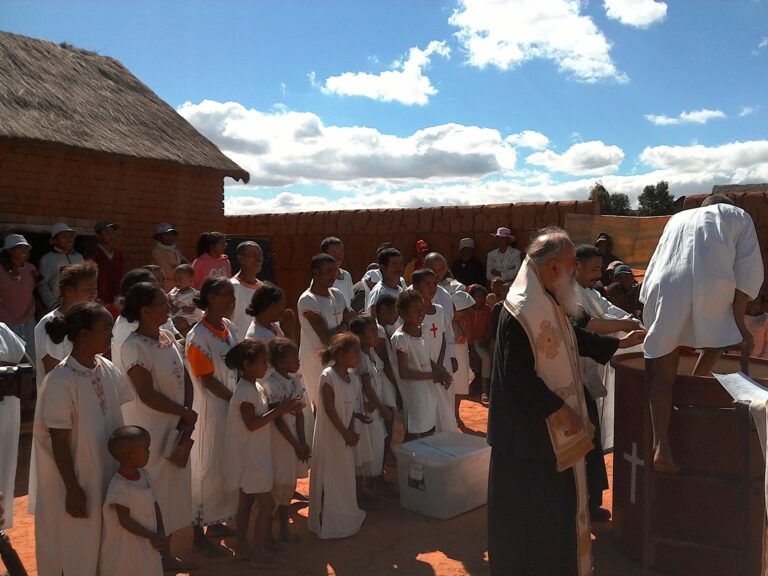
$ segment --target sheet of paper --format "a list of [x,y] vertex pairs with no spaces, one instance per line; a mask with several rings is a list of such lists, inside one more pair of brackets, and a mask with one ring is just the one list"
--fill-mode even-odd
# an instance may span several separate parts
[[768,401],[768,389],[743,373],[739,372],[730,374],[717,374],[713,373],[714,378],[726,389],[736,402],[741,402],[750,403],[754,401],[759,401],[764,402]]

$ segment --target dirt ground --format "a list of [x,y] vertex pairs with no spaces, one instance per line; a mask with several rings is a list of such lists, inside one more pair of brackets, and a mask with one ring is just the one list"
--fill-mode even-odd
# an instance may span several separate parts
[[[368,506],[368,515],[360,532],[352,537],[340,540],[321,541],[307,530],[307,507],[296,500],[293,506],[293,532],[302,538],[297,545],[285,545],[280,555],[281,568],[266,573],[294,576],[380,576],[396,574],[411,576],[479,576],[488,574],[486,531],[486,506],[481,507],[449,520],[437,520],[401,509],[396,494],[381,494],[378,500]],[[34,519],[27,514],[26,490],[30,441],[29,435],[23,435],[15,507],[15,525],[8,533],[30,576],[37,574],[34,558]],[[596,572],[599,576],[641,576],[641,567],[616,551],[612,544],[610,522],[593,528],[593,538]],[[244,564],[235,562],[231,557],[204,561],[191,548],[191,529],[182,531],[174,537],[173,550],[180,557],[197,562],[198,568],[189,572],[189,576],[236,576],[260,573]],[[462,404],[462,417],[470,432],[485,434],[487,410],[477,403],[465,400]],[[308,496],[308,484],[302,481],[297,491]],[[612,458],[609,454],[606,459],[612,478]],[[609,491],[605,496],[606,507],[610,507],[611,495]],[[389,478],[396,480],[396,470],[388,470]]]

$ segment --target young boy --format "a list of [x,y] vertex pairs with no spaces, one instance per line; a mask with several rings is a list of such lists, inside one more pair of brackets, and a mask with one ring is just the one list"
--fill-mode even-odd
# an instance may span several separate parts
[[164,574],[160,552],[166,550],[170,541],[164,533],[161,511],[157,503],[149,474],[143,469],[149,458],[150,435],[144,428],[137,426],[123,426],[116,429],[109,438],[108,449],[113,458],[119,462],[119,468],[109,484],[103,508],[103,532],[100,559],[100,576],[125,576],[137,574],[159,576]]
[[387,435],[385,446],[385,459],[395,458],[391,451],[391,442],[395,420],[394,416],[402,405],[402,399],[399,391],[401,387],[397,365],[397,356],[390,340],[401,321],[398,315],[396,298],[388,294],[383,294],[378,300],[376,306],[377,340],[375,352],[383,362],[382,387],[382,403],[391,410],[393,417],[385,420]]
[[475,305],[471,309],[468,325],[468,342],[470,347],[478,357],[480,363],[481,383],[481,403],[485,406],[489,405],[490,380],[492,365],[492,351],[489,347],[488,332],[488,326],[490,321],[491,309],[485,302],[488,295],[487,289],[480,285],[474,285],[469,288],[469,293],[475,301]]
[[[437,276],[435,272],[427,267],[414,272],[412,276],[413,289],[422,296],[424,303],[425,317],[424,315],[422,334],[428,345],[433,372],[438,375],[441,387],[435,390],[436,406],[436,432],[455,431],[457,427],[455,415],[455,396],[451,362],[447,348],[447,340],[448,322],[444,308],[433,301],[437,290]],[[453,356],[453,350],[449,354]]]
[[181,334],[185,336],[194,325],[202,319],[203,315],[203,311],[196,306],[193,300],[198,293],[192,286],[194,279],[194,270],[190,264],[180,264],[174,271],[173,276],[174,286],[168,294],[172,321]]
[[176,267],[181,264],[189,263],[177,247],[176,242],[178,236],[178,232],[170,223],[160,223],[155,228],[155,233],[153,237],[156,241],[151,253],[151,259],[152,263],[161,267],[165,275],[166,281],[162,286],[167,293],[172,287],[172,281],[173,273]]

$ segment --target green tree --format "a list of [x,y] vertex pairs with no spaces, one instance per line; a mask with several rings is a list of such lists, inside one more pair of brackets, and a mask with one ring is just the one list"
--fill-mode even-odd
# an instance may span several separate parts
[[609,193],[601,181],[597,181],[590,190],[589,196],[589,200],[598,202],[600,207],[600,213],[604,215],[616,215],[625,216],[631,213],[629,198],[626,194],[618,193]]
[[655,185],[648,185],[644,187],[643,192],[639,195],[638,200],[640,206],[639,213],[642,216],[652,216],[669,215],[673,213],[674,209],[674,196],[669,193],[668,181],[660,181]]

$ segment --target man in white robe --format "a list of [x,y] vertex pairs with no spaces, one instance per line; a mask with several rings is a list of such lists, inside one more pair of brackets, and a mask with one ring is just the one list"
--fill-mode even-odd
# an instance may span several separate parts
[[[15,396],[5,396],[0,390],[0,493],[7,494],[5,519],[0,521],[0,530],[10,528],[13,522],[13,501],[20,431],[20,399]],[[15,366],[25,359],[25,343],[5,323],[0,323],[0,366]]]
[[752,217],[726,197],[714,195],[706,199],[701,207],[676,214],[668,222],[647,269],[639,300],[645,303],[643,318],[648,330],[644,351],[652,373],[650,400],[654,437],[654,468],[659,472],[675,473],[680,469],[674,460],[668,438],[668,426],[672,411],[673,386],[677,373],[680,345],[701,350],[693,375],[707,375],[725,348],[741,345],[742,369],[746,371],[752,346],[752,337],[743,321],[747,302],[757,296],[764,279],[763,261]]

